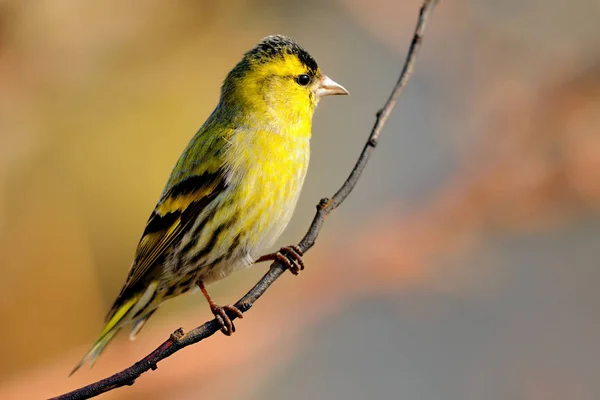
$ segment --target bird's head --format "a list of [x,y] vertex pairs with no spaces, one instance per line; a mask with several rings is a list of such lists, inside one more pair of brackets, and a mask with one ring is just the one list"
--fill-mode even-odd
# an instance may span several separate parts
[[221,100],[224,105],[232,106],[241,111],[268,120],[270,124],[282,123],[288,125],[300,123],[307,118],[309,122],[320,98],[325,96],[350,94],[346,89],[322,73],[313,57],[305,50],[288,37],[277,35],[273,35],[265,38],[254,48],[245,54],[243,58],[228,75],[223,84]]

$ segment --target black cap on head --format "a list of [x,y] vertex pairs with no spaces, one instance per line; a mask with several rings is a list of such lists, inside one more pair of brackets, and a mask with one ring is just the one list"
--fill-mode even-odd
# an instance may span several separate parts
[[283,57],[285,54],[297,56],[300,61],[306,66],[311,73],[316,73],[318,66],[313,57],[305,50],[291,39],[288,37],[280,35],[272,35],[265,38],[253,49],[246,53],[246,57],[256,62],[264,62],[268,59],[272,59],[276,57]]

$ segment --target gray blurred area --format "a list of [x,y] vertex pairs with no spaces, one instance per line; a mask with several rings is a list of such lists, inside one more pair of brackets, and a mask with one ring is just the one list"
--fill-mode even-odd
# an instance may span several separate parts
[[519,399],[523,398],[566,399],[595,399],[600,391],[600,351],[597,344],[600,336],[600,323],[592,317],[600,305],[597,287],[600,275],[595,254],[584,249],[596,247],[600,231],[600,220],[575,222],[567,228],[533,236],[501,237],[490,239],[478,250],[461,261],[460,265],[443,265],[447,269],[466,268],[478,275],[476,283],[478,295],[447,294],[434,291],[409,290],[389,296],[367,298],[346,303],[338,315],[317,324],[303,335],[304,348],[302,354],[275,373],[267,386],[253,398],[318,399]]

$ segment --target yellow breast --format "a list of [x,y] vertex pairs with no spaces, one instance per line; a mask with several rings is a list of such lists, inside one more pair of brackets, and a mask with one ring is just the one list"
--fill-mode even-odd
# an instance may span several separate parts
[[309,143],[310,135],[310,126],[307,134],[286,134],[261,131],[259,132],[239,131],[232,137],[233,141],[227,151],[228,165],[233,166],[228,173],[228,181],[239,200],[240,210],[244,227],[246,247],[250,257],[255,258],[278,238],[291,218],[307,171],[310,153]]

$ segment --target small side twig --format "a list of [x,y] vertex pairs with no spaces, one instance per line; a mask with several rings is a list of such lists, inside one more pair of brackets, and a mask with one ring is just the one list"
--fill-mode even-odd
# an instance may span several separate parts
[[[426,23],[430,14],[438,1],[434,0],[424,0],[409,50],[399,78],[384,106],[377,112],[375,123],[364,147],[353,169],[344,183],[331,199],[324,198],[319,202],[315,216],[307,232],[298,245],[304,253],[313,247],[327,216],[335,210],[346,198],[354,188],[378,142],[382,129],[394,108],[401,93],[412,73],[417,53],[421,44]],[[170,337],[157,348],[142,359],[124,370],[104,379],[62,395],[52,398],[59,400],[87,399],[120,387],[134,384],[137,378],[150,370],[157,370],[157,363],[180,350],[211,336],[220,330],[218,322],[214,319],[186,333],[181,328],[173,332]],[[248,293],[247,293],[234,305],[243,312],[247,312],[253,305],[285,271],[286,267],[281,261],[275,261],[271,265],[269,270]],[[228,314],[231,319],[235,319],[236,315]]]

